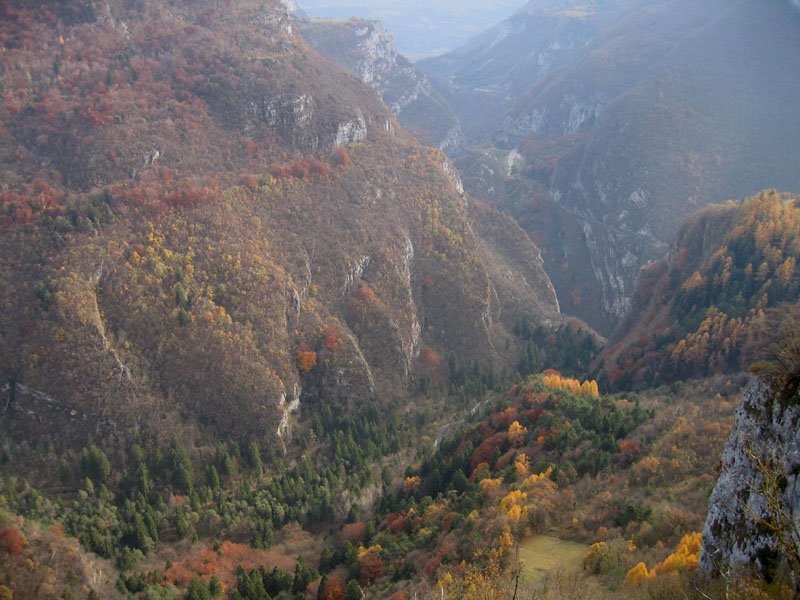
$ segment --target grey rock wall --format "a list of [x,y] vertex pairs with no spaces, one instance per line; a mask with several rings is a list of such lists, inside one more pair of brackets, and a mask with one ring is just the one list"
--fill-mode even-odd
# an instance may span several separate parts
[[379,22],[353,19],[349,21],[318,19],[297,21],[301,36],[316,50],[377,91],[385,103],[406,129],[418,137],[423,144],[433,146],[451,153],[458,151],[464,143],[458,121],[445,101],[431,85],[424,73],[398,52],[394,39],[386,27]]
[[794,544],[800,542],[796,533],[800,525],[800,479],[800,397],[788,402],[771,397],[769,386],[760,380],[754,379],[735,415],[734,427],[722,456],[722,472],[709,501],[709,511],[704,529],[699,569],[709,574],[751,569],[762,570],[784,555],[779,539],[760,520],[774,522],[768,504],[770,494],[764,493],[765,473],[759,464],[775,465],[781,490],[772,496],[794,523]]

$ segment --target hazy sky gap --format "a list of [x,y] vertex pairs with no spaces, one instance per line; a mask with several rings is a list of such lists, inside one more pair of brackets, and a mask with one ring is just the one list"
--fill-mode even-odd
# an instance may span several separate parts
[[310,17],[344,18],[355,17],[380,20],[392,34],[400,52],[413,60],[446,52],[460,46],[476,35],[505,19],[526,4],[525,0],[442,0],[432,2],[428,0],[298,0],[298,5]]

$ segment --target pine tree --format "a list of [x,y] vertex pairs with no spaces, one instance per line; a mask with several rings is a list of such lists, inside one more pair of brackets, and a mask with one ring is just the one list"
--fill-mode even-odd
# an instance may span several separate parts
[[357,580],[355,579],[350,579],[347,583],[343,600],[361,600],[362,596],[361,589]]

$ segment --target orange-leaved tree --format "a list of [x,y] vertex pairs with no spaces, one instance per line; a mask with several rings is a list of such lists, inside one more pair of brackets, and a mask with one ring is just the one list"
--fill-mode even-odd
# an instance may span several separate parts
[[344,148],[337,148],[332,154],[330,160],[331,164],[337,167],[343,166],[347,166],[350,162],[350,156]]
[[302,344],[296,353],[297,367],[301,373],[307,373],[317,365],[317,353],[304,344]]
[[324,332],[323,337],[323,345],[327,348],[332,350],[336,350],[338,346],[338,332],[335,326],[331,324],[327,326]]
[[14,527],[8,527],[0,531],[0,545],[5,551],[13,556],[18,556],[22,553],[27,542],[24,536]]
[[528,429],[515,420],[509,427],[508,432],[508,439],[511,444],[515,446],[522,445],[526,440],[528,433]]

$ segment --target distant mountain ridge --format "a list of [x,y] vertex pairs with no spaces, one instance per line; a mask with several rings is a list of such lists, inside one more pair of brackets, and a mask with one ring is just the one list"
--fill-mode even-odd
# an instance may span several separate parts
[[604,3],[587,10],[585,3],[546,2],[536,0],[527,4],[506,20],[480,34],[461,47],[444,55],[421,60],[418,64],[452,105],[463,126],[468,143],[477,146],[492,138],[503,125],[507,112],[513,107],[516,100],[547,74],[569,63],[580,55],[585,47],[603,27],[609,23],[621,8],[632,2],[624,0]]
[[[796,166],[800,147],[800,108],[789,99],[800,95],[800,74],[790,66],[800,61],[800,14],[785,0],[751,3],[624,0],[570,5],[553,13],[552,3],[532,2],[510,19],[455,52],[419,63],[459,117],[467,144],[475,149],[457,160],[467,188],[478,197],[496,203],[514,216],[542,246],[547,267],[565,312],[578,315],[607,332],[630,306],[640,267],[662,256],[682,219],[709,202],[720,202],[771,187],[788,190],[800,188]],[[600,303],[585,301],[599,295]]]

